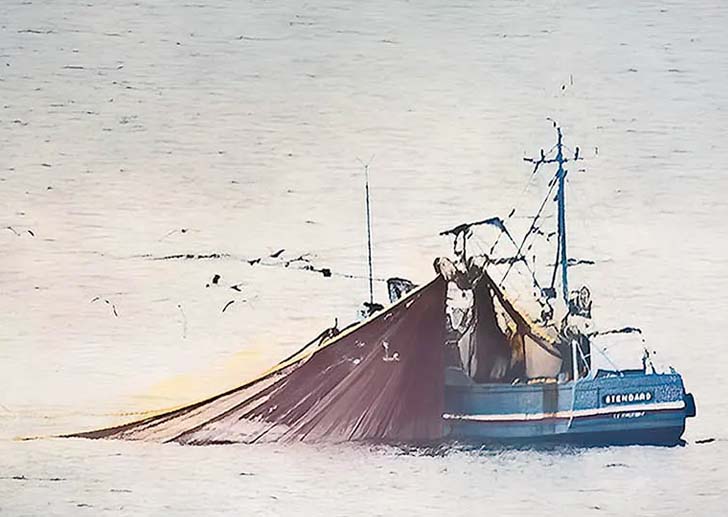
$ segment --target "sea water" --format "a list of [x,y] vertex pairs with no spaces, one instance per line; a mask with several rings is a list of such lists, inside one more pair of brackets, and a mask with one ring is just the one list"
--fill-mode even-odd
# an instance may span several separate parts
[[[728,208],[728,113],[728,14],[722,2],[417,2],[53,1],[4,0],[0,10],[0,515],[443,515],[722,515],[728,478],[728,412],[725,405]],[[289,354],[329,325],[348,323],[368,294],[363,162],[370,162],[375,298],[386,301],[385,278],[398,275],[422,284],[433,276],[432,259],[449,252],[451,243],[437,233],[462,222],[516,212],[509,221],[515,233],[524,232],[546,193],[552,169],[534,174],[522,159],[556,143],[549,116],[563,127],[568,145],[585,159],[569,166],[567,195],[569,256],[596,262],[571,269],[572,285],[589,284],[594,299],[593,316],[601,329],[638,325],[644,334],[602,339],[599,346],[622,366],[638,366],[644,345],[663,368],[676,367],[697,399],[698,417],[688,421],[684,448],[627,447],[547,450],[406,450],[388,447],[285,445],[190,447],[157,444],[53,439],[49,436],[121,423],[234,387]],[[332,270],[332,276],[300,269],[307,264]],[[179,255],[222,255],[205,259],[164,258]],[[542,224],[555,224],[552,210]]]

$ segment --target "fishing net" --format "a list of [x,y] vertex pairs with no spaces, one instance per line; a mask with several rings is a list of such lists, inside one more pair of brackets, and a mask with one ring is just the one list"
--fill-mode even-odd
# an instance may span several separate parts
[[[484,270],[476,268],[465,274],[444,258],[434,262],[439,275],[427,285],[409,292],[391,306],[338,334],[332,328],[255,380],[204,401],[121,426],[70,435],[88,438],[109,438],[190,444],[248,443],[280,441],[364,441],[420,443],[435,441],[446,435],[443,425],[446,368],[461,368],[475,383],[512,383],[540,377],[554,377],[560,370],[562,361],[552,339],[517,310]],[[458,310],[452,297],[455,291],[466,294],[466,303]]]
[[273,441],[339,441],[362,440],[411,443],[437,440],[443,436],[444,383],[445,281],[439,276],[428,284],[409,293],[395,304],[362,323],[326,341],[313,350],[308,347],[253,381],[204,401],[122,426],[69,435],[88,438],[108,438],[189,444],[246,443]]

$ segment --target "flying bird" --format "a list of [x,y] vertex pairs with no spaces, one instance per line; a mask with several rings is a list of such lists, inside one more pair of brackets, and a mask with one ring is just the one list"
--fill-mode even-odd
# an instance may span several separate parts
[[279,249],[279,250],[275,252],[270,255],[270,258],[277,258],[286,250],[284,249]]
[[[218,285],[219,281],[221,277],[219,274],[215,274],[212,279],[211,282],[213,285]],[[207,282],[206,287],[207,288],[209,288],[211,284]]]
[[30,229],[25,230],[24,232],[20,233],[14,228],[11,226],[6,226],[5,228],[13,232],[16,236],[21,237],[22,233],[26,233],[26,232],[32,236],[35,237],[35,233]]
[[306,257],[310,254],[305,254],[298,257],[288,260],[284,263],[284,267],[288,267],[292,264],[298,262],[303,262],[310,263],[310,259]]
[[[114,304],[107,299],[103,299],[104,302],[112,308],[112,311],[115,317],[119,316],[116,308]],[[100,296],[96,296],[89,302],[92,303],[101,300]]]
[[224,313],[226,309],[234,303],[235,303],[235,300],[230,300],[232,301],[227,302],[227,304],[223,307],[222,312],[223,313]]
[[187,233],[189,230],[188,228],[179,228],[181,229],[177,229],[169,231],[169,232],[159,239],[157,241],[161,241],[174,234],[178,232],[182,233],[183,234]]

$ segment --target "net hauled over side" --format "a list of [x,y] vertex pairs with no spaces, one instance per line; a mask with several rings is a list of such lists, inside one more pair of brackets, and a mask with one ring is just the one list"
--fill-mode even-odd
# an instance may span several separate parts
[[444,358],[446,281],[440,275],[428,284],[411,292],[392,306],[330,340],[314,350],[306,349],[252,381],[234,389],[194,404],[121,426],[68,435],[72,437],[121,439],[189,444],[248,443],[271,441],[349,441],[424,442],[442,438],[444,431],[441,417],[444,406]]

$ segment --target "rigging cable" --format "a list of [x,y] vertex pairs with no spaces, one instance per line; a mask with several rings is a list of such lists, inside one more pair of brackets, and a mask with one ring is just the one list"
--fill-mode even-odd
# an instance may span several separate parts
[[[557,183],[556,178],[557,180],[558,172],[550,182],[550,186],[546,196],[543,201],[537,213],[534,217],[531,226],[524,236],[520,244],[515,256],[519,256],[528,238],[532,233],[541,214],[551,196],[553,190]],[[502,287],[505,280],[514,265],[510,264],[499,284]]]

